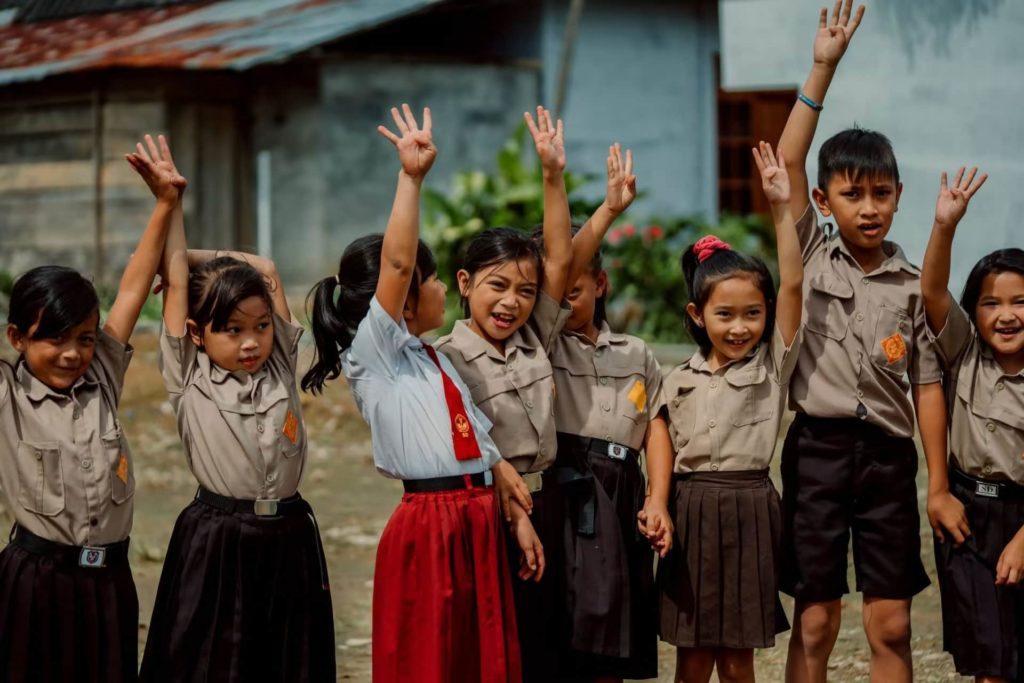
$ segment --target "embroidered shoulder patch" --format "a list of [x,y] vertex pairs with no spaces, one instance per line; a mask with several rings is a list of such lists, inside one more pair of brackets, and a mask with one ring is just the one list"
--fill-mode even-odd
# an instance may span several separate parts
[[904,358],[907,353],[907,348],[901,333],[897,332],[881,341],[881,345],[889,364],[894,363]]
[[128,484],[128,474],[129,476],[128,461],[124,452],[121,452],[116,471],[116,475],[124,484]]
[[289,439],[293,444],[297,443],[299,422],[297,417],[290,409],[286,416],[283,427],[282,432],[285,437]]
[[638,413],[644,413],[646,409],[647,399],[646,387],[643,381],[637,380],[631,389],[628,395],[628,399],[633,403]]

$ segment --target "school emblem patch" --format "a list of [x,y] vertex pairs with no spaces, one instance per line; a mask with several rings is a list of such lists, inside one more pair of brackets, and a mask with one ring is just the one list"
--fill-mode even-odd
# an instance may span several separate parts
[[646,409],[647,397],[645,384],[643,381],[637,380],[631,389],[628,395],[628,399],[633,403],[638,413],[643,413]]
[[907,352],[905,341],[900,333],[898,331],[880,342],[889,364],[894,363],[902,359],[906,356]]
[[468,438],[470,434],[470,425],[466,416],[462,414],[458,414],[455,418],[455,427],[460,437],[464,438]]
[[124,484],[128,484],[128,473],[129,475],[128,461],[126,455],[122,452],[119,459],[116,471],[116,475]]
[[297,417],[290,409],[287,413],[282,430],[283,435],[290,440],[293,444],[297,443],[299,422]]

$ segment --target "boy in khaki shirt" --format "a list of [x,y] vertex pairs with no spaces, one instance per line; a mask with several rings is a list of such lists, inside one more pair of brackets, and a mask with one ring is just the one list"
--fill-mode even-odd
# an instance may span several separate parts
[[[793,191],[791,202],[805,259],[805,339],[791,384],[791,406],[798,412],[782,453],[784,526],[783,588],[797,599],[787,667],[787,681],[825,681],[829,657],[839,631],[842,596],[849,591],[846,580],[847,548],[852,531],[858,591],[864,594],[864,627],[871,650],[872,680],[911,681],[910,608],[912,597],[930,583],[920,560],[920,538],[915,479],[918,458],[913,440],[915,410],[928,465],[944,461],[946,420],[940,368],[928,336],[920,290],[920,274],[896,245],[885,240],[897,209],[902,187],[893,150],[883,134],[850,128],[825,141],[819,153],[818,183],[811,193],[822,215],[833,220],[838,232],[825,237],[805,193]],[[836,2],[831,16],[822,8],[813,51],[815,60],[779,143],[795,188],[807,183],[805,164],[827,88],[865,10],[861,7],[853,14],[852,0]],[[947,491],[929,495],[929,513],[933,526],[954,530],[962,521]]]

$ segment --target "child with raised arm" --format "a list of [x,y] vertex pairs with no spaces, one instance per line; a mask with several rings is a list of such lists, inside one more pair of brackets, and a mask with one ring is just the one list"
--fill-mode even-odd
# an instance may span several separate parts
[[0,360],[0,489],[15,520],[11,541],[0,553],[0,677],[7,682],[121,683],[137,680],[139,604],[128,558],[129,534],[132,527],[135,484],[131,453],[117,413],[125,376],[133,352],[128,343],[157,271],[174,210],[187,183],[175,168],[163,135],[157,144],[149,135],[126,160],[148,185],[157,201],[154,211],[122,275],[118,293],[105,322],[101,326],[99,301],[92,282],[70,268],[49,265],[34,268],[16,279],[10,301],[7,338],[20,356],[14,366]]
[[1024,592],[1019,588],[1024,575],[1024,251],[1018,248],[1000,249],[982,258],[970,271],[959,305],[947,291],[954,234],[973,196],[988,177],[960,168],[952,187],[943,172],[931,238],[925,256],[921,284],[930,332],[934,335],[946,374],[945,389],[950,418],[949,462],[938,462],[932,470],[932,489],[951,493],[965,522],[959,533],[945,534],[938,528],[935,541],[936,566],[941,594],[944,648],[952,654],[957,672],[980,681],[1024,681]]
[[[930,583],[921,561],[916,484],[917,454],[913,439],[916,413],[928,465],[944,460],[946,423],[939,364],[928,335],[920,289],[920,274],[897,245],[885,240],[897,210],[902,187],[893,148],[882,134],[857,128],[841,131],[827,140],[819,150],[817,183],[811,194],[821,214],[834,222],[838,230],[827,238],[807,197],[806,161],[828,87],[865,11],[861,5],[854,15],[852,0],[836,1],[831,17],[822,8],[813,49],[814,63],[778,144],[793,183],[791,205],[802,247],[805,270],[805,337],[791,385],[790,402],[798,414],[785,440],[782,459],[785,541],[783,587],[797,600],[787,666],[788,681],[825,681],[829,657],[839,631],[842,596],[850,590],[846,582],[848,545],[852,534],[857,585],[864,597],[863,622],[870,650],[873,680],[911,681],[910,599]],[[962,521],[948,494],[928,496],[931,523],[954,531]]]
[[[421,128],[408,105],[391,110],[398,134],[381,125],[377,130],[396,146],[401,167],[392,211],[384,234],[361,237],[345,248],[336,273],[317,284],[311,293],[312,327],[316,343],[317,360],[303,379],[303,389],[319,392],[327,381],[344,374],[361,413],[370,426],[374,461],[382,475],[403,480],[405,495],[387,523],[378,547],[373,588],[373,680],[377,683],[424,682],[519,683],[521,672],[515,613],[503,531],[492,476],[502,458],[489,434],[492,423],[471,400],[471,394],[450,361],[419,337],[443,324],[446,285],[438,279],[433,254],[419,238],[420,187],[436,156],[429,108],[424,110]],[[508,513],[522,558],[517,569],[521,580],[539,579],[544,573],[543,551],[526,514],[512,495]]]

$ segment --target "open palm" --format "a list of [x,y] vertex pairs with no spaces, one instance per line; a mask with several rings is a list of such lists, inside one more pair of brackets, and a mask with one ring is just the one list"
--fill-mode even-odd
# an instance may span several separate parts
[[429,107],[423,110],[423,126],[420,128],[408,104],[403,104],[401,113],[396,107],[391,107],[391,114],[401,135],[397,135],[385,126],[381,125],[377,129],[379,133],[393,143],[398,151],[400,163],[404,172],[411,177],[422,178],[430,170],[437,156],[437,149],[432,140],[432,121]]
[[777,159],[769,143],[761,141],[758,148],[752,148],[754,159],[761,176],[763,189],[768,200],[773,204],[781,204],[788,203],[790,199],[790,182],[785,166],[785,160],[780,149]]
[[554,123],[549,111],[538,105],[536,123],[529,112],[523,114],[529,131],[534,141],[537,154],[545,171],[557,173],[564,171],[566,164],[566,155],[564,145],[563,123],[561,119]]
[[987,179],[988,175],[984,173],[976,179],[977,167],[972,168],[969,174],[965,178],[965,167],[961,167],[952,186],[948,185],[947,173],[943,172],[941,176],[940,192],[936,203],[935,222],[941,225],[954,226],[961,220],[967,209],[970,200]]
[[625,162],[623,160],[620,143],[616,143],[609,148],[609,154],[606,161],[607,167],[607,186],[606,203],[609,209],[618,214],[625,211],[637,196],[636,177],[633,173],[633,161],[631,149],[626,151]]
[[853,0],[837,0],[833,9],[831,21],[829,21],[827,8],[821,8],[819,19],[819,27],[814,41],[813,52],[815,62],[834,67],[840,61],[860,23],[866,9],[862,4],[858,9],[856,15],[851,18]]

